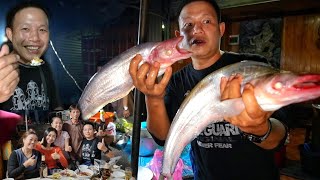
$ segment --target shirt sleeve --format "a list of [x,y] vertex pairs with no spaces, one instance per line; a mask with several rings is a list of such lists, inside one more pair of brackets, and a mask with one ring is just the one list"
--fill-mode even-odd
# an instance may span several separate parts
[[25,168],[23,164],[20,165],[18,161],[17,156],[15,151],[13,151],[10,156],[8,162],[7,168],[8,172],[8,177],[13,178],[15,178],[21,175],[22,175],[26,168]]
[[38,141],[38,144],[37,142],[34,149],[38,151],[42,154],[42,150],[41,145]]
[[55,148],[57,152],[60,156],[60,157],[59,161],[64,168],[67,168],[68,166],[68,162],[63,153],[60,147],[55,147]]
[[70,138],[70,136],[68,132],[66,131],[62,131],[63,135],[63,136],[65,139]]

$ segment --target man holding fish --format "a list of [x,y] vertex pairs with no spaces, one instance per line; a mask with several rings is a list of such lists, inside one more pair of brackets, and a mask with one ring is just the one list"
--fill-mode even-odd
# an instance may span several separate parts
[[[279,179],[279,172],[274,162],[274,151],[283,145],[287,136],[286,126],[278,120],[269,118],[273,112],[267,112],[263,111],[257,102],[254,93],[254,87],[250,84],[245,85],[242,94],[240,88],[242,80],[242,75],[233,75],[230,77],[222,77],[220,84],[221,100],[237,98],[241,97],[246,108],[238,115],[231,117],[224,117],[224,121],[217,123],[213,123],[206,127],[191,143],[190,157],[193,165],[194,179],[201,179]],[[156,81],[159,68],[159,62],[152,65],[145,63],[139,67],[141,56],[137,55],[131,62],[129,71],[135,87],[145,94],[148,114],[148,129],[153,136],[157,143],[163,145],[167,137],[171,123],[181,104],[196,84],[209,74],[214,71],[228,65],[244,60],[267,61],[258,55],[239,54],[220,51],[220,42],[225,30],[225,24],[221,21],[220,10],[215,1],[203,0],[188,0],[182,2],[178,19],[179,25],[179,31],[175,31],[177,36],[184,36],[181,46],[191,52],[192,63],[188,65],[172,76],[172,69],[168,67],[160,82]]]

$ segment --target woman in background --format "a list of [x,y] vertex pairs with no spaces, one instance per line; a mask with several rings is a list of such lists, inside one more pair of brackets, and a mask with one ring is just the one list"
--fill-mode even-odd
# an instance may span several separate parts
[[39,177],[39,171],[41,159],[41,153],[34,149],[38,141],[38,138],[34,130],[30,129],[23,134],[21,138],[22,143],[22,147],[12,152],[8,161],[7,170],[8,168],[8,177],[16,179],[26,179]]
[[64,154],[67,159],[69,159],[69,157],[68,153],[72,151],[72,148],[69,143],[70,137],[69,133],[65,131],[62,130],[63,123],[61,118],[59,117],[53,117],[52,120],[51,127],[55,128],[57,131],[57,136],[54,142],[55,145],[60,147]]
[[49,174],[52,174],[52,170],[55,169],[63,169],[68,167],[68,162],[59,146],[55,146],[54,143],[57,136],[57,130],[52,127],[49,127],[49,128],[45,130],[43,138],[41,143],[36,144],[36,145],[35,149],[41,152],[41,154],[45,155],[45,161],[47,165],[49,170]]

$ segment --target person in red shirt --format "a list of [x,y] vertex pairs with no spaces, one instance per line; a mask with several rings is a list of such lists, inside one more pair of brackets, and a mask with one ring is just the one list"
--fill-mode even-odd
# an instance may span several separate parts
[[49,170],[49,174],[52,174],[52,170],[55,169],[63,169],[68,167],[68,162],[63,153],[60,147],[54,145],[54,142],[57,136],[57,132],[55,128],[49,127],[49,128],[45,130],[43,138],[41,142],[36,145],[35,149],[39,151],[41,154],[45,155],[45,161],[47,165]]

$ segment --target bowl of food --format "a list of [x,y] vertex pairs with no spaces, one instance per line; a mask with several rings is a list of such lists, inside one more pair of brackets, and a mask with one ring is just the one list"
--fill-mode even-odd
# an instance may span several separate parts
[[81,169],[80,171],[78,170],[75,171],[77,178],[78,179],[90,179],[93,174],[94,174],[92,170],[88,169]]

